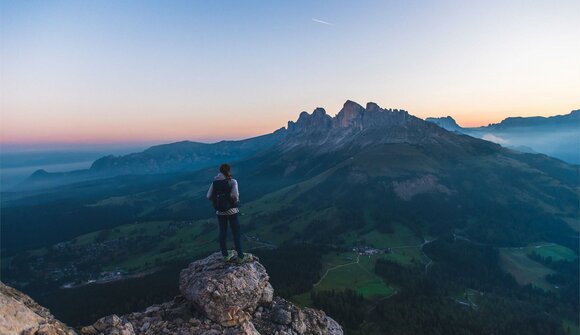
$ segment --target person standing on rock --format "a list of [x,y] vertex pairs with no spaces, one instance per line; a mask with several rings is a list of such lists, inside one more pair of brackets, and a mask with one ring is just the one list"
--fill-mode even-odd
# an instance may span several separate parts
[[237,255],[236,263],[241,264],[247,261],[247,256],[242,252],[241,237],[241,232],[238,217],[239,190],[237,181],[232,177],[230,164],[221,164],[220,171],[210,186],[206,197],[211,200],[216,211],[219,225],[219,240],[221,251],[225,261],[229,263],[234,259],[234,254],[228,251],[226,245],[226,240],[228,223],[232,231]]

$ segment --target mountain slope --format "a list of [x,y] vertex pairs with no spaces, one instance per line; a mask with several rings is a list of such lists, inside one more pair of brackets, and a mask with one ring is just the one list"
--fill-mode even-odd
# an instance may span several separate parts
[[533,153],[537,152],[546,154],[574,164],[580,164],[580,110],[574,110],[568,114],[549,117],[509,117],[498,123],[482,127],[464,128],[459,126],[452,117],[432,118],[427,118],[426,121],[436,124],[445,129],[466,134],[471,136],[488,140],[519,151]]
[[[373,106],[364,109],[348,102],[341,112],[322,127],[317,119],[328,118],[319,110],[310,115],[302,114],[296,124],[312,125],[298,128],[297,133],[289,126],[288,135],[278,148],[283,155],[270,154],[267,170],[278,170],[281,178],[314,178],[318,175],[325,175],[303,193],[298,189],[289,190],[292,201],[277,200],[283,212],[288,205],[297,207],[287,219],[289,225],[300,221],[303,208],[316,212],[332,208],[337,211],[336,217],[328,219],[324,223],[342,231],[365,229],[387,229],[395,222],[416,226],[418,230],[431,234],[451,229],[466,229],[474,239],[499,244],[517,244],[536,239],[558,239],[572,233],[560,217],[578,217],[578,168],[541,156],[516,153],[489,142],[448,132],[402,112],[381,111],[375,116]],[[493,225],[504,233],[491,236],[484,233]],[[320,231],[327,239],[333,237],[324,233],[330,227],[326,227]],[[257,178],[263,172],[253,172],[250,180]]]

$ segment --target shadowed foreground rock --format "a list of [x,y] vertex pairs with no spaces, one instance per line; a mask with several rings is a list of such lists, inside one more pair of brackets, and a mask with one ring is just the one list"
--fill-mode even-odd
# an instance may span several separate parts
[[54,318],[47,309],[39,305],[27,295],[0,282],[0,334],[5,335],[15,335],[17,334],[30,335],[36,334],[41,335],[72,335],[77,333],[70,329],[64,324]]
[[219,252],[204,259],[193,262],[181,272],[179,283],[182,295],[175,297],[172,301],[149,307],[145,311],[126,315],[121,317],[114,315],[100,319],[91,326],[84,327],[79,331],[83,335],[117,335],[148,334],[234,335],[238,334],[255,335],[343,335],[342,328],[322,311],[307,308],[301,309],[285,300],[275,296],[265,268],[259,263],[257,257],[250,255],[250,261],[240,266],[225,264]]
[[[241,266],[225,264],[219,252],[204,259],[193,262],[181,272],[179,284],[182,295],[175,297],[172,301],[148,307],[145,311],[133,313],[123,316],[111,315],[100,319],[90,326],[83,327],[78,331],[82,335],[156,335],[161,334],[196,335],[343,335],[341,326],[321,311],[308,308],[301,309],[284,299],[275,296],[265,268],[258,262],[258,258],[249,254],[250,260]],[[39,305],[28,296],[0,282],[0,335],[76,335],[77,333],[53,317],[47,309]]]

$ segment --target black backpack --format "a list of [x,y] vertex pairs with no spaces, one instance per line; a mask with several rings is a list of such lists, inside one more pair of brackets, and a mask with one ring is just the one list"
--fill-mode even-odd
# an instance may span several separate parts
[[231,181],[226,179],[227,180],[217,180],[213,182],[212,200],[215,210],[222,212],[227,211],[233,207],[233,202],[231,196],[232,186]]

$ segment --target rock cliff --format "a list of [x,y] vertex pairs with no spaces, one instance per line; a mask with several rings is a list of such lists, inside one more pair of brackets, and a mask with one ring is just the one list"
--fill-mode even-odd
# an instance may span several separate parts
[[[148,307],[145,311],[137,312],[122,316],[112,315],[100,319],[90,325],[77,330],[82,335],[143,335],[164,334],[199,335],[267,335],[271,334],[286,335],[342,335],[343,331],[339,324],[321,311],[308,308],[302,309],[283,299],[275,296],[266,270],[257,257],[250,255],[250,260],[243,265],[225,264],[219,252],[192,263],[180,273],[179,285],[181,294],[169,302]],[[54,334],[71,335],[76,333],[57,320],[48,311],[37,304],[27,296],[2,284],[0,292],[0,334]]]
[[0,282],[0,334],[5,335],[19,334],[26,335],[73,335],[75,332],[59,321],[55,319],[47,309],[39,305],[32,299],[28,296]]
[[282,146],[287,149],[306,145],[322,152],[331,151],[344,147],[359,147],[378,144],[407,143],[415,144],[436,143],[444,144],[456,141],[457,137],[435,125],[410,115],[407,111],[395,109],[384,109],[372,102],[367,103],[366,108],[349,100],[344,105],[337,115],[333,117],[329,116],[323,108],[316,108],[312,113],[302,112],[296,122],[292,121],[288,122],[287,134],[281,141]]

